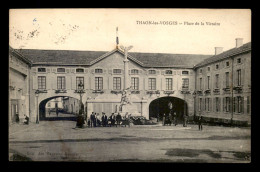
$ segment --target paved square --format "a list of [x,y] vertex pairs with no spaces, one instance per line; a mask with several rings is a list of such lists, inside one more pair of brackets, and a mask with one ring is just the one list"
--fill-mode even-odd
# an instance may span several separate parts
[[[76,122],[72,121],[43,121],[38,124],[23,125],[17,124],[11,126],[9,132],[9,142],[10,154],[19,155],[17,160],[21,157],[26,157],[26,160],[41,161],[133,161],[160,162],[198,162],[245,163],[250,162],[251,156],[251,128],[237,128],[214,126],[203,126],[203,131],[199,131],[197,125],[188,125],[188,127],[182,127],[182,125],[172,126],[150,125],[143,125],[128,127],[107,127],[75,129]],[[16,159],[12,155],[9,160]]]

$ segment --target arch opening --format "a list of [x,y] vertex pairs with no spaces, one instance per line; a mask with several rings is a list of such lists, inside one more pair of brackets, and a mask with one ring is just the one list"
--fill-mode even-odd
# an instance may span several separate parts
[[73,97],[65,96],[53,96],[55,97],[50,97],[41,101],[39,104],[39,120],[42,121],[47,120],[51,121],[62,120],[70,120],[74,121],[76,120],[76,116],[79,112],[80,106],[80,100]]
[[[188,114],[188,106],[186,101],[182,99],[175,97],[160,97],[162,98],[158,98],[152,101],[149,106],[149,118],[158,118],[159,121],[162,121],[163,115],[164,114],[168,117],[171,110],[172,108],[172,112],[176,112],[177,119],[179,120],[183,120],[183,116]],[[172,107],[169,107],[169,103],[173,104],[172,105]]]

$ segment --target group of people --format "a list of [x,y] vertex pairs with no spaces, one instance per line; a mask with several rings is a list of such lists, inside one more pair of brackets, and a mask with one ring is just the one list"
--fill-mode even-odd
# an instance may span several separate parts
[[115,113],[112,113],[109,117],[103,112],[102,111],[102,116],[98,115],[100,114],[98,113],[91,112],[93,113],[91,114],[89,119],[88,120],[88,126],[91,127],[100,127],[100,126],[104,127],[111,126],[109,127],[117,125],[116,126],[116,127],[121,125],[122,116],[118,112],[115,116]]
[[88,118],[86,114],[84,117],[81,115],[78,116],[77,121],[76,127],[81,128],[83,127],[83,124],[87,124],[87,126],[92,128],[93,127],[106,127],[121,126],[122,122],[122,120],[127,120],[130,115],[129,116],[127,112],[125,115],[125,117],[122,117],[120,113],[113,113],[108,117],[103,111],[101,116],[99,113],[92,112],[89,118]]

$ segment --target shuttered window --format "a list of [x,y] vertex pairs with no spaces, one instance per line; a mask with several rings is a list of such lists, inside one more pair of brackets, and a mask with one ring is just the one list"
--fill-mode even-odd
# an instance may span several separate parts
[[[76,86],[77,90],[84,89],[84,77],[76,77]],[[81,82],[82,86],[80,86],[80,84]]]
[[182,81],[182,90],[188,90],[189,88],[189,78],[183,78]]

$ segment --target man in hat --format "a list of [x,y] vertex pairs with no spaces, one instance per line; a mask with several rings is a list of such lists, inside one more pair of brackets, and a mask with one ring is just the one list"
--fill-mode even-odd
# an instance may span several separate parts
[[90,127],[93,127],[94,123],[94,112],[92,112],[92,114],[90,116]]
[[101,118],[102,122],[102,126],[105,127],[106,127],[107,123],[107,117],[103,111],[102,113],[102,120]]
[[118,115],[116,117],[116,123],[117,121],[116,128],[118,124],[120,126],[121,126],[120,123],[122,118],[119,112]]

